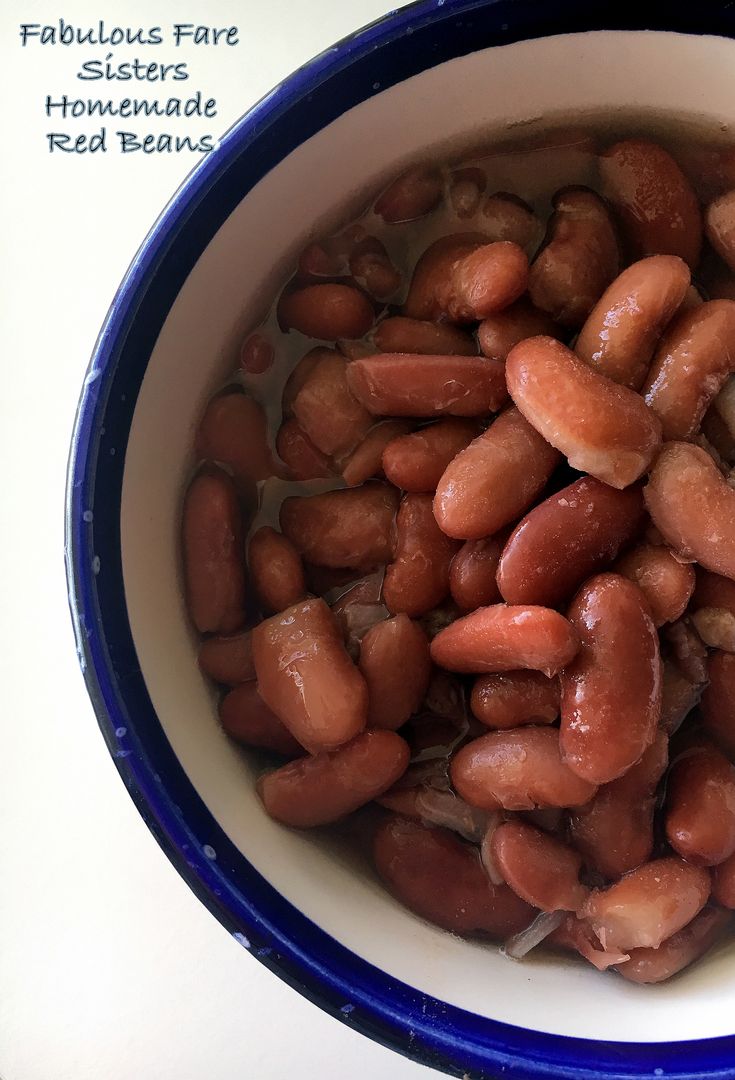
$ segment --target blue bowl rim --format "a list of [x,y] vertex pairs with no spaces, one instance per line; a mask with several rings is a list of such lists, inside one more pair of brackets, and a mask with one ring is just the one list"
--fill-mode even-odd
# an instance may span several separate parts
[[[662,14],[643,13],[636,4],[591,5],[560,1],[550,14],[542,0],[419,0],[354,33],[301,67],[248,111],[186,179],[150,230],[119,287],[99,335],[80,398],[70,452],[66,509],[66,563],[71,611],[80,662],[101,729],[123,781],[156,839],[187,883],[225,927],[265,965],[323,1009],[381,1043],[417,1061],[457,1076],[483,1077],[498,1072],[524,1080],[559,1078],[674,1076],[687,1080],[735,1076],[735,1036],[673,1043],[612,1043],[550,1035],[484,1019],[436,1000],[386,976],[329,937],[275,892],[227,839],[184,774],[164,736],[130,653],[132,639],[125,609],[119,549],[119,520],[110,491],[119,491],[125,454],[105,442],[105,423],[117,407],[122,418],[132,417],[136,393],[112,403],[116,380],[131,359],[130,345],[142,307],[173,250],[235,165],[294,110],[315,99],[321,90],[347,75],[380,50],[404,51],[403,66],[357,91],[353,104],[407,77],[415,58],[404,47],[425,33],[429,43],[414,65],[416,72],[479,47],[559,33],[604,29],[652,29],[735,37],[733,5],[700,3],[694,15],[687,5],[672,5]],[[205,226],[178,268],[180,283],[217,227]],[[158,300],[158,327],[164,321],[178,287]],[[277,149],[275,161],[312,134],[303,131],[288,148]],[[232,884],[235,872],[247,889]]]

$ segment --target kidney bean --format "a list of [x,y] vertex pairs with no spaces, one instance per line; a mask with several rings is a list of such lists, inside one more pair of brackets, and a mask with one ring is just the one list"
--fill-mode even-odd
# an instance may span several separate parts
[[383,243],[374,236],[368,236],[356,243],[349,257],[349,268],[354,281],[371,296],[378,300],[385,300],[392,296],[400,287],[402,279],[400,274],[392,263]]
[[420,626],[402,613],[375,625],[366,633],[361,642],[359,668],[367,685],[369,694],[368,723],[369,727],[395,730],[402,726],[419,707],[428,688],[431,669],[428,640]]
[[393,488],[381,483],[371,482],[358,488],[331,491],[307,497],[289,497],[281,504],[280,521],[282,531],[308,562],[336,568],[350,567],[367,569],[391,560],[393,556],[392,530],[394,517],[398,508],[398,494]]
[[713,873],[713,887],[712,891],[713,899],[726,908],[735,910],[735,854],[714,868]]
[[653,849],[653,821],[657,786],[668,764],[668,737],[660,731],[638,762],[621,777],[600,787],[591,801],[570,813],[568,824],[570,840],[583,857],[587,866],[611,880],[615,880],[649,860]]
[[640,139],[631,139],[616,143],[600,156],[599,165],[604,190],[618,211],[628,244],[635,255],[668,254],[680,256],[693,268],[698,264],[702,240],[702,221],[697,199],[689,183],[674,159],[660,145]]
[[247,374],[262,374],[271,367],[275,358],[275,349],[271,342],[263,335],[256,332],[248,336],[243,343],[240,352],[240,366]]
[[248,561],[252,585],[265,609],[275,613],[303,600],[306,589],[304,568],[298,552],[289,540],[270,526],[262,526],[250,539],[248,550]]
[[464,612],[498,602],[501,598],[496,579],[497,568],[503,547],[504,533],[499,536],[476,540],[467,540],[455,555],[450,566],[449,581],[451,596],[458,608]]
[[572,913],[568,913],[561,925],[548,936],[547,943],[555,947],[578,953],[600,971],[604,971],[629,959],[628,954],[618,949],[605,949],[586,920],[579,919]]
[[528,285],[528,259],[520,246],[510,241],[500,241],[483,245],[470,252],[459,257],[452,265],[448,279],[437,289],[437,301],[441,313],[446,315],[451,321],[462,323],[477,321],[505,308],[522,295]]
[[533,919],[533,910],[504,885],[492,885],[481,864],[477,849],[459,839],[447,829],[426,826],[399,817],[389,819],[375,832],[373,856],[378,874],[392,894],[414,913],[445,929],[458,933],[484,932],[503,938],[521,929]]
[[426,249],[416,264],[406,300],[403,306],[403,315],[416,320],[434,320],[442,317],[443,309],[438,298],[450,277],[453,265],[460,257],[473,251],[480,246],[487,243],[487,237],[484,233],[469,232],[454,234],[439,238]]
[[564,326],[579,328],[620,270],[620,257],[616,232],[608,207],[598,195],[585,187],[568,187],[557,192],[552,203],[554,211],[548,223],[545,241],[530,268],[528,288],[530,298],[536,308],[547,313]]
[[494,731],[482,736],[459,749],[451,762],[451,776],[454,787],[463,799],[472,805],[490,810],[500,807],[511,810],[526,810],[538,807],[557,807],[578,806],[587,802],[596,792],[596,787],[571,771],[561,759],[558,733],[554,728],[529,726],[510,731]]
[[242,525],[236,490],[231,478],[219,469],[199,473],[193,480],[185,496],[182,529],[186,601],[190,617],[199,631],[229,634],[241,628],[245,618],[245,575],[242,545]]
[[408,818],[418,822],[422,819],[417,804],[422,788],[418,785],[405,789],[398,789],[401,783],[399,779],[398,785],[390,789],[375,800],[377,804],[404,818]]
[[560,840],[522,821],[507,821],[497,826],[492,833],[491,849],[494,860],[504,880],[516,894],[533,906],[543,911],[569,910],[576,911],[585,901],[589,890],[578,881],[583,859],[580,855]]
[[239,392],[231,392],[216,396],[208,404],[196,434],[195,449],[197,456],[211,462],[217,462],[229,467],[239,482],[259,481],[273,475],[274,469],[267,436],[267,422],[262,407],[251,398]]
[[473,715],[486,726],[495,729],[512,729],[524,724],[552,724],[559,715],[560,691],[558,680],[549,678],[536,671],[511,671],[507,673],[483,676],[475,681],[471,694],[470,705]]
[[562,332],[550,316],[534,307],[527,299],[521,298],[501,311],[494,313],[483,320],[478,329],[478,340],[482,353],[489,358],[504,362],[512,348],[525,338],[541,335],[560,337]]
[[521,515],[534,501],[545,485],[559,461],[559,454],[524,418],[517,408],[508,408],[492,423],[489,428],[449,463],[438,484],[434,502],[434,514],[443,531],[457,539],[479,539],[495,533]]
[[704,688],[702,684],[688,679],[680,670],[677,664],[665,659],[663,667],[660,729],[668,735],[672,735],[679,729],[686,718],[699,702]]
[[684,862],[678,858],[668,857],[651,861],[627,874],[618,882],[606,889],[593,891],[580,913],[583,918],[587,918],[604,947],[625,950],[640,948],[655,948],[689,923],[706,904],[710,891],[710,880],[708,871]]
[[628,961],[618,964],[617,971],[629,981],[644,984],[659,983],[678,973],[705,954],[715,943],[730,920],[729,914],[714,907],[706,907],[686,926],[656,948],[631,949]]
[[377,324],[373,334],[373,339],[379,352],[388,353],[396,353],[476,356],[477,350],[475,342],[466,332],[448,323],[440,323],[397,315],[388,317]]
[[666,546],[642,543],[620,557],[615,564],[614,570],[637,584],[642,591],[647,601],[656,626],[675,621],[683,614],[691,597],[695,582],[694,571],[691,565],[680,562]]
[[674,551],[684,559],[696,561],[707,569],[735,579],[735,491],[728,484],[709,455],[702,449],[689,443],[673,442],[664,446],[653,467],[644,495],[649,513],[654,523]]
[[213,636],[202,641],[199,647],[198,659],[199,667],[204,673],[217,682],[232,686],[255,679],[255,670],[252,657],[251,631],[247,630],[236,634]]
[[322,349],[317,362],[308,373],[293,400],[292,411],[297,421],[313,444],[325,455],[343,454],[351,450],[365,435],[373,424],[373,418],[355,398],[349,388],[346,374],[348,365],[344,358],[334,351]]
[[695,285],[690,285],[678,310],[678,314],[695,309],[705,303],[705,299],[700,290]]
[[310,242],[298,258],[298,275],[301,280],[309,280],[315,277],[336,277],[345,275],[348,270],[348,259],[355,245],[364,239],[367,235],[363,225],[353,224],[338,234]]
[[408,221],[424,216],[436,207],[442,199],[443,187],[441,174],[436,170],[422,165],[411,167],[395,179],[379,196],[374,206],[374,212],[389,223]]
[[413,429],[410,421],[388,420],[373,426],[342,466],[342,478],[348,486],[358,486],[370,478],[378,476],[383,472],[382,459],[385,448],[395,440],[406,435]]
[[511,351],[506,362],[506,378],[509,392],[519,410],[544,438],[566,456],[571,466],[617,488],[627,487],[647,470],[660,444],[661,436],[660,423],[637,393],[596,373],[559,342],[551,338],[537,337],[522,342]]
[[368,691],[363,677],[351,661],[344,647],[339,624],[323,600],[314,599],[302,602],[259,624],[252,632],[253,655],[261,697],[304,747],[311,753],[334,749],[358,735],[365,726],[368,706]]
[[278,303],[278,321],[284,332],[294,329],[309,337],[324,340],[334,341],[339,338],[360,338],[370,330],[374,320],[374,311],[369,299],[358,289],[343,283],[311,284],[292,292],[283,293]]
[[617,553],[639,530],[645,515],[641,488],[635,487],[620,491],[590,477],[583,477],[547,499],[531,510],[515,528],[503,550],[498,569],[498,586],[505,601],[514,604],[528,603],[554,607],[566,601],[589,575],[615,557]]
[[443,601],[449,592],[449,567],[458,545],[441,531],[434,517],[430,494],[412,493],[404,496],[399,507],[396,523],[396,546],[394,559],[386,568],[383,590],[384,603],[392,613],[403,612],[411,616],[423,615]]
[[541,223],[527,203],[513,194],[501,191],[490,195],[486,200],[482,208],[483,229],[492,241],[505,241],[512,242],[523,248],[531,248],[537,245],[542,233]]
[[714,300],[680,314],[665,333],[654,357],[643,391],[646,402],[662,421],[663,435],[666,440],[689,439],[696,434],[708,407],[735,368],[735,357],[730,350],[735,333],[735,300]]
[[735,155],[733,148],[684,143],[677,147],[677,161],[703,203],[707,203],[732,187],[735,182]]
[[726,463],[730,469],[735,463],[735,437],[713,403],[707,411],[702,421],[701,432],[720,459]]
[[703,747],[686,753],[672,766],[667,783],[665,828],[667,837],[671,847],[690,863],[709,866],[723,862],[735,852],[735,768],[722,753],[713,747]]
[[701,722],[706,731],[723,749],[729,757],[735,758],[735,655],[724,652],[715,652],[710,656],[707,667],[708,685],[704,691],[701,703]]
[[450,177],[449,199],[453,211],[459,218],[464,219],[473,217],[479,209],[481,197],[486,187],[487,179],[482,169],[473,167],[455,170]]
[[225,732],[235,740],[247,745],[263,748],[287,757],[297,757],[303,755],[303,748],[281,721],[267,706],[258,692],[257,684],[253,681],[243,683],[232,690],[223,698],[219,710],[220,719]]
[[735,616],[732,612],[719,608],[702,608],[691,615],[691,621],[698,636],[706,646],[735,654]]
[[450,417],[411,433],[398,436],[385,447],[382,460],[383,469],[387,478],[398,487],[410,492],[434,492],[445,470],[454,457],[474,439],[478,432],[478,425],[474,420]]
[[705,230],[707,238],[715,250],[728,265],[730,269],[735,271],[735,190],[730,190],[711,203],[705,211]]
[[577,355],[599,373],[632,389],[638,389],[642,386],[659,337],[685,299],[690,282],[690,272],[685,263],[676,256],[659,255],[643,259],[626,268],[612,283],[589,314],[575,345]]
[[497,604],[477,610],[458,619],[436,636],[432,642],[431,652],[434,662],[448,670],[466,673],[493,673],[521,669],[537,669],[551,677],[572,661],[579,648],[579,636],[566,619],[557,612],[544,607]]
[[484,415],[498,409],[507,399],[504,370],[501,364],[483,357],[416,354],[393,354],[387,353],[361,358],[352,362],[348,369],[348,383],[354,395],[374,415],[425,417],[448,415],[471,417]]
[[288,475],[294,480],[301,481],[329,477],[333,472],[329,458],[316,448],[295,419],[287,419],[280,427],[276,437],[276,451],[286,467]]
[[296,828],[309,828],[337,821],[375,798],[388,789],[407,768],[409,756],[408,746],[400,736],[391,731],[367,731],[335,750],[312,757],[303,757],[263,776],[258,783],[258,790],[266,811],[274,819]]
[[605,784],[622,775],[637,761],[654,739],[661,712],[661,667],[658,638],[644,595],[638,586],[620,575],[608,573],[591,578],[576,595],[568,613],[569,621],[581,640],[581,650],[561,674],[561,721],[560,740],[563,757],[572,770],[595,784]]

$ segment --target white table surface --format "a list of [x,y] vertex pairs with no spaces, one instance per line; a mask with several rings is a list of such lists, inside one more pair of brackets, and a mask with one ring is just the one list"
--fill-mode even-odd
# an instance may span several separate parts
[[[272,1080],[348,1076],[353,1080],[414,1080],[431,1072],[385,1050],[320,1011],[284,985],[238,945],[189,891],[149,834],[116,773],[100,734],[78,669],[68,613],[63,561],[63,501],[68,442],[85,367],[112,295],[144,234],[195,160],[193,155],[107,154],[103,156],[49,154],[44,135],[48,130],[95,130],[94,123],[51,124],[43,114],[46,93],[121,97],[120,85],[75,80],[77,65],[108,50],[19,45],[19,22],[86,24],[165,26],[182,19],[240,27],[241,44],[234,50],[160,47],[154,59],[188,61],[193,78],[168,88],[127,83],[124,92],[148,97],[200,87],[218,100],[219,116],[210,126],[219,134],[277,81],[321,49],[390,8],[386,0],[200,0],[110,0],[106,3],[7,0],[0,7],[0,94],[2,125],[0,300],[2,315],[0,434],[3,476],[0,510],[0,635],[0,1075],[3,1080]],[[119,49],[117,59],[129,59],[136,51]],[[123,126],[146,131],[139,120]]]

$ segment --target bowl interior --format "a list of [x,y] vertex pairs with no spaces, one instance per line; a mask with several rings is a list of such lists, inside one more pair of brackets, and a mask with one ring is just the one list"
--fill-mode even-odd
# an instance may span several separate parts
[[735,44],[727,39],[647,32],[598,32],[545,38],[486,50],[447,62],[401,83],[350,110],[299,147],[257,184],[213,237],[176,298],[155,345],[138,398],[125,459],[121,516],[123,575],[132,634],[148,692],[171,745],[190,780],[228,837],[275,888],[334,938],[387,973],[422,991],[483,1016],[540,1031],[598,1039],[650,1042],[731,1034],[735,1007],[735,950],[724,946],[669,985],[646,990],[566,960],[547,957],[517,965],[503,958],[494,946],[460,940],[416,919],[386,894],[364,862],[339,838],[296,833],[275,825],[264,815],[253,789],[257,763],[224,738],[217,721],[215,693],[197,671],[195,642],[183,606],[178,541],[182,493],[192,465],[191,440],[205,401],[234,367],[242,333],[257,320],[293,255],[322,222],[348,217],[366,193],[407,161],[493,129],[543,126],[551,116],[603,110],[610,117],[641,109],[699,116],[711,123],[729,124],[735,90]]

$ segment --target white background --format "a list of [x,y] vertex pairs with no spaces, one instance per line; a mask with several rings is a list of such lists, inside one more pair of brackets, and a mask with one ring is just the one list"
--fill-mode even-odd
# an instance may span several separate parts
[[[193,133],[222,132],[279,79],[332,42],[390,9],[386,0],[157,0],[93,5],[86,0],[25,3],[6,0],[0,14],[0,96],[2,119],[0,301],[2,333],[0,396],[0,567],[0,1074],[3,1080],[209,1080],[349,1077],[353,1080],[413,1080],[431,1075],[318,1011],[266,971],[225,932],[182,882],[152,839],[124,789],[100,736],[78,669],[67,608],[63,561],[63,504],[65,469],[73,416],[88,358],[115,289],[144,234],[195,161],[195,154],[122,156],[111,142],[106,156],[49,154],[45,134],[48,130],[96,131],[100,121],[49,122],[44,115],[44,96],[165,96],[198,88],[218,99],[219,117],[189,127]],[[115,49],[116,61],[143,53],[153,60],[187,61],[193,77],[185,84],[79,82],[74,76],[82,60],[106,55],[106,49],[19,45],[20,22],[57,23],[61,16],[76,25],[143,26],[189,21],[241,28],[238,48]],[[112,121],[110,129],[166,130],[166,123]]]

